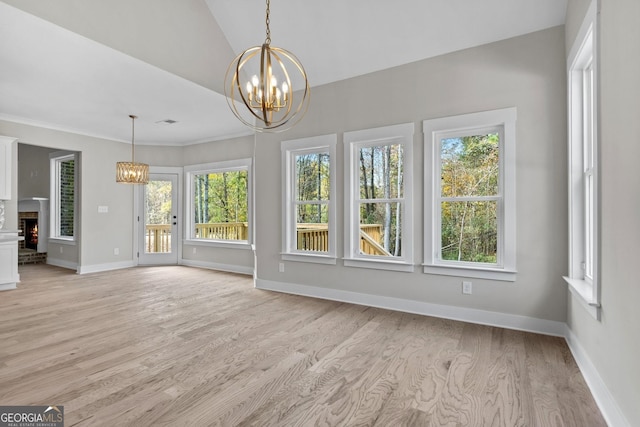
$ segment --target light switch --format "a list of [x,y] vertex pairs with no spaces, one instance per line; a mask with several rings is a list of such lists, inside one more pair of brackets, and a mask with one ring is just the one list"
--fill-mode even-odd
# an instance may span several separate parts
[[108,206],[98,206],[98,213],[108,213]]

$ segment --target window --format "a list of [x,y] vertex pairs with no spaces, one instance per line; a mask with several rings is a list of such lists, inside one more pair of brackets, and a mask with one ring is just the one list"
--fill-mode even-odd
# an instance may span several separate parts
[[76,218],[77,168],[77,154],[66,152],[57,152],[50,155],[51,189],[51,238],[71,242],[75,241]]
[[516,108],[505,109],[423,121],[425,140],[425,273],[431,273],[514,281],[515,277],[515,130]]
[[247,244],[252,241],[251,218],[251,159],[243,159],[185,167],[186,177],[185,181],[187,198],[187,205],[186,214],[188,219],[186,236],[190,244],[199,243],[225,245]]
[[412,150],[414,127],[412,123],[344,133],[346,163],[345,168],[346,195],[345,240],[345,265],[402,271],[413,271],[412,208]]
[[594,42],[595,24],[595,3],[593,1],[568,57],[568,73],[569,129],[568,142],[569,164],[569,274],[565,279],[569,284],[570,291],[579,296],[579,300],[595,318],[599,318],[598,257],[598,199],[597,98],[597,71]]
[[296,140],[283,141],[281,146],[282,154],[284,193],[283,191],[283,253],[282,258],[287,260],[326,263],[335,263],[336,255],[335,187],[334,176],[335,149],[337,137],[333,134]]

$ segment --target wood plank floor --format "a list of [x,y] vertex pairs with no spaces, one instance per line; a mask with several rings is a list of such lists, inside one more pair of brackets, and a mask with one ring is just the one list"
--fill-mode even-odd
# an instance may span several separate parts
[[501,426],[599,426],[606,425],[563,339],[342,303],[255,290],[249,277],[186,267],[146,267],[80,276],[50,265],[22,266],[19,289],[0,293],[0,405],[64,405],[66,426]]

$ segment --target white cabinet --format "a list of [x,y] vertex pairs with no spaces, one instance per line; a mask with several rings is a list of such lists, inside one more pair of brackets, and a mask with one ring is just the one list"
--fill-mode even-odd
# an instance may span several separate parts
[[0,290],[15,289],[18,281],[19,283],[18,264],[18,241],[23,238],[18,236],[18,231],[12,231],[0,230]]
[[13,160],[12,151],[13,143],[17,139],[4,136],[0,136],[0,200],[11,200],[12,176],[12,164]]

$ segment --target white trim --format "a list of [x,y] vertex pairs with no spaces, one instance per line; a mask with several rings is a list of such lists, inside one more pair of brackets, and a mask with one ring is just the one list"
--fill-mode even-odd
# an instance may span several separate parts
[[[185,244],[195,245],[195,242],[202,242],[207,246],[226,247],[230,244],[235,245],[239,244],[252,245],[254,233],[253,226],[253,174],[254,170],[252,157],[231,160],[191,165],[183,167],[184,173],[184,187],[185,191],[184,196],[185,203],[184,208],[184,217],[185,215],[184,228]],[[247,211],[248,235],[246,241],[233,241],[200,239],[196,239],[190,234],[194,227],[194,201],[192,185],[194,175],[205,174],[231,172],[234,171],[247,171]]]
[[514,282],[518,272],[504,269],[486,268],[471,266],[456,266],[446,265],[423,265],[423,273],[449,276],[488,279],[492,280]]
[[337,261],[336,257],[322,254],[317,254],[302,252],[298,253],[281,253],[281,259],[286,261],[301,262],[315,263],[319,264],[336,265]]
[[252,267],[241,266],[237,265],[225,264],[194,260],[186,259],[179,260],[179,264],[184,266],[201,268],[219,271],[222,271],[247,275],[253,275],[254,271]]
[[608,425],[614,427],[631,427],[631,423],[625,417],[606,384],[602,379],[596,368],[591,361],[586,352],[575,335],[568,326],[566,326],[565,339],[570,350],[593,396],[596,403]]
[[4,284],[0,284],[0,291],[3,291],[17,289],[17,285],[14,281],[13,283]]
[[[600,316],[600,249],[599,245],[600,231],[599,210],[600,200],[599,153],[599,118],[598,107],[599,65],[597,43],[597,2],[593,0],[590,5],[567,58],[568,160],[568,273],[565,279],[569,285],[569,290],[592,317],[599,320]],[[593,120],[588,122],[593,128],[591,135],[593,158],[590,165],[585,155],[584,116],[585,104],[589,105],[593,112]],[[591,93],[591,103],[585,102],[584,71],[590,64],[593,71],[593,89]],[[586,207],[585,172],[588,168],[593,178],[592,211]],[[592,277],[586,277],[585,267],[588,263],[592,269]],[[586,231],[588,222],[594,223],[593,230]],[[592,234],[592,245],[586,241],[588,233]],[[586,253],[588,245],[593,252],[590,258]],[[592,216],[591,221],[587,221],[587,213]]]
[[362,258],[358,259],[348,258],[343,258],[344,266],[348,267],[365,268],[402,272],[413,272],[415,266],[412,264],[387,258],[379,257],[381,259],[371,258]]
[[[381,127],[348,132],[343,134],[344,153],[344,265],[350,267],[356,267],[402,271],[412,271],[414,267],[414,238],[413,201],[414,195],[413,188],[413,152],[415,128],[415,124],[411,122]],[[360,254],[360,215],[358,201],[360,199],[359,160],[358,150],[362,147],[370,147],[400,143],[403,147],[403,193],[402,198],[393,200],[401,200],[402,208],[402,226],[401,230],[402,246],[402,255],[398,257],[376,257]],[[389,202],[385,199],[379,199],[380,202]]]
[[49,237],[48,239],[48,243],[51,244],[58,244],[70,246],[75,246],[77,245],[77,241],[71,238],[66,238],[54,237],[56,238]]
[[79,265],[75,262],[68,261],[54,258],[48,255],[47,258],[46,264],[64,268],[75,270],[77,270],[78,266]]
[[564,275],[563,278],[568,284],[569,291],[574,295],[581,306],[595,319],[599,321],[600,320],[601,308],[600,304],[592,299],[592,294],[593,292],[592,285],[583,280],[570,278]]
[[[176,224],[175,229],[176,239],[172,241],[172,248],[171,252],[163,253],[145,253],[144,245],[145,235],[145,213],[144,209],[145,185],[135,185],[134,192],[133,227],[135,231],[132,237],[134,241],[133,248],[133,260],[135,265],[177,265],[179,260],[182,256],[183,247],[180,243],[182,240],[182,228],[183,196],[182,191],[183,167],[149,166],[149,181],[159,180],[172,182],[172,213],[175,217]],[[172,249],[175,243],[175,251]]]
[[232,240],[224,241],[220,240],[200,239],[183,239],[183,246],[192,246],[211,247],[215,247],[231,249],[248,250],[252,250],[252,245],[246,241],[236,241]]
[[0,173],[0,200],[12,200],[12,173],[14,169],[12,166],[13,164],[13,143],[19,139],[17,138],[0,135],[0,160],[1,166],[4,171]]
[[81,266],[78,266],[77,271],[78,274],[87,274],[92,273],[109,271],[129,268],[137,266],[133,260],[128,260],[130,261],[125,261],[110,263],[97,264]]
[[[516,267],[516,133],[517,108],[513,107],[426,120],[423,121],[424,147],[424,268],[424,273],[430,273],[466,277],[488,278],[507,281],[515,281]],[[440,144],[435,142],[437,135],[454,132],[465,134],[473,130],[485,130],[491,127],[500,127],[502,140],[499,146],[500,154],[500,177],[498,209],[501,213],[498,217],[498,265],[488,265],[443,261],[439,259],[440,248],[439,221],[439,182],[440,159],[439,150]]]
[[[337,158],[336,154],[337,134],[327,134],[299,139],[282,141],[281,146],[282,223],[281,249],[282,259],[291,261],[319,263],[326,263],[329,258],[333,259],[333,265],[337,256],[336,209],[337,202],[336,177],[336,166]],[[317,253],[297,250],[297,221],[293,194],[295,190],[296,169],[294,164],[296,155],[311,154],[318,154],[324,152],[329,152],[329,199],[319,201],[328,206],[328,251]]]
[[256,288],[330,300],[381,308],[404,312],[424,315],[505,328],[562,337],[565,337],[566,324],[561,322],[503,313],[486,311],[482,310],[422,302],[385,296],[358,293],[336,289],[257,279]]
[[[57,151],[49,154],[50,179],[49,216],[49,233],[48,237],[50,241],[57,240],[55,243],[70,244],[76,244],[71,242],[79,241],[79,216],[81,216],[79,198],[80,200],[80,187],[79,182],[81,178],[80,169],[80,153],[73,151]],[[60,215],[59,211],[60,207],[60,163],[73,159],[74,165],[74,198],[73,203],[74,207],[73,228],[73,236],[59,236],[60,230]]]

